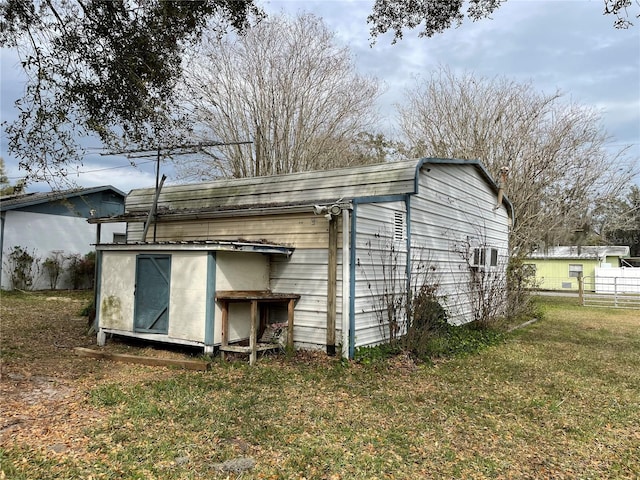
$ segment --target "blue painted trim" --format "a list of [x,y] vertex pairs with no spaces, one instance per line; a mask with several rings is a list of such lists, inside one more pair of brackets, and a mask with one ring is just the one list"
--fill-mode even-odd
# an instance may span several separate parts
[[406,256],[407,254],[406,263],[406,281],[407,279],[406,287],[408,292],[411,286],[412,257],[411,236],[412,236],[411,229],[411,195],[407,194],[405,197],[406,219],[407,236],[406,243]]
[[352,202],[355,206],[356,204],[377,203],[382,203],[400,201],[404,201],[406,197],[406,194],[395,194],[391,195],[385,195],[365,197],[358,197],[353,199]]
[[204,338],[205,346],[213,346],[214,342],[215,324],[215,302],[216,280],[216,252],[208,252],[207,255],[206,302],[205,311],[205,334]]
[[350,275],[349,292],[349,334],[348,357],[350,359],[354,359],[355,355],[355,304],[356,278],[356,234],[357,202],[354,202],[351,217],[350,255],[350,266],[349,271]]
[[349,359],[353,359],[355,355],[355,307],[356,285],[357,221],[357,206],[360,204],[377,203],[398,202],[404,202],[406,207],[407,227],[407,269],[410,269],[410,197],[413,193],[403,194],[386,195],[366,197],[357,197],[352,200],[353,209],[351,219],[350,260],[350,286],[349,301],[350,305],[349,312]]

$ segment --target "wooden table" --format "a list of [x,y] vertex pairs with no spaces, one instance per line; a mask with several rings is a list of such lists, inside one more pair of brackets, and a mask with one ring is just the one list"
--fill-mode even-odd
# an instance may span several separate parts
[[[293,343],[294,305],[301,295],[288,293],[276,293],[268,291],[217,291],[215,298],[220,304],[222,309],[221,330],[221,344],[219,348],[223,361],[226,352],[250,353],[249,361],[252,366],[256,361],[258,351],[263,351],[275,348],[275,344],[258,344],[257,338],[258,332],[258,313],[260,304],[286,303],[288,308],[287,331],[287,348],[292,349]],[[229,345],[228,333],[229,311],[229,303],[240,303],[247,302],[251,305],[250,323],[249,346]]]

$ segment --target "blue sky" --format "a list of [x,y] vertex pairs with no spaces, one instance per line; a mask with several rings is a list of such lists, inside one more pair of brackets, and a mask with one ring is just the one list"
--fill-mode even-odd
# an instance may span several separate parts
[[[377,77],[386,85],[386,92],[381,99],[380,107],[385,129],[390,130],[394,123],[393,105],[400,101],[403,89],[414,84],[418,77],[427,77],[434,68],[443,65],[460,72],[466,71],[485,77],[502,76],[522,82],[531,82],[535,89],[550,93],[560,90],[572,101],[598,109],[601,113],[604,129],[611,135],[613,148],[630,144],[629,157],[640,163],[640,24],[628,30],[613,29],[613,18],[602,15],[603,0],[508,0],[488,19],[477,22],[468,22],[433,38],[418,38],[417,33],[406,33],[404,39],[392,46],[391,35],[380,37],[372,47],[366,18],[374,0],[350,0],[298,1],[266,1],[263,5],[268,14],[283,11],[288,13],[309,12],[321,17],[336,34],[338,42],[351,48],[357,68],[361,73]],[[155,180],[153,163],[140,164],[136,167],[112,168],[129,164],[125,157],[103,157],[92,155],[78,170],[83,173],[72,177],[80,186],[112,185],[126,192],[133,188],[152,186]],[[2,50],[0,54],[0,117],[10,122],[16,115],[13,104],[22,94],[24,87],[14,51]],[[13,179],[22,175],[17,169],[17,161],[8,154],[6,138],[3,132],[0,153],[5,160],[8,175]],[[48,185],[32,185],[29,190],[49,190]],[[170,169],[168,183],[172,182]]]

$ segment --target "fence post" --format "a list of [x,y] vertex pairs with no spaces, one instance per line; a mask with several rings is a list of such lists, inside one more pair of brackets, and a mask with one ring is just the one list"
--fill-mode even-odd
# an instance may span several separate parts
[[614,277],[614,307],[617,307],[618,305],[618,293],[617,282],[618,276]]
[[578,272],[577,280],[578,282],[578,292],[580,304],[584,305],[584,289],[582,272]]

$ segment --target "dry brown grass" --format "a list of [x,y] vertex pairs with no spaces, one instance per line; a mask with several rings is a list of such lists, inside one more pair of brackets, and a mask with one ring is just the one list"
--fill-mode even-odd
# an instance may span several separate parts
[[[106,362],[76,357],[69,347],[93,345],[94,338],[86,334],[86,321],[76,315],[88,296],[64,295],[71,300],[47,300],[46,295],[3,295],[1,309],[2,354],[0,459],[5,478],[147,478],[170,479],[229,478],[583,478],[640,478],[640,323],[637,312],[582,308],[567,300],[545,299],[546,319],[509,335],[506,341],[477,355],[441,361],[432,367],[416,365],[407,357],[366,365],[342,362],[317,353],[299,353],[292,358],[263,357],[253,369],[244,362],[214,363],[212,371],[198,372]],[[185,353],[110,342],[107,350],[178,356]],[[238,457],[253,458],[255,467],[242,473],[220,471],[221,463]]]

